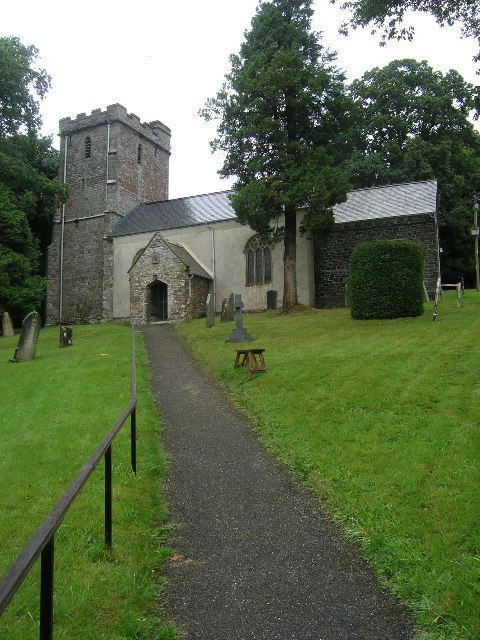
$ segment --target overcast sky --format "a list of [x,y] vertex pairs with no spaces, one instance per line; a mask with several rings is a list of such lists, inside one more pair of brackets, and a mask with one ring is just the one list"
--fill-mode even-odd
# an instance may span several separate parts
[[[249,25],[258,0],[138,0],[134,1],[84,0],[80,3],[51,0],[20,0],[2,4],[1,35],[16,35],[26,44],[35,44],[40,51],[42,64],[52,76],[52,88],[42,105],[43,133],[54,135],[54,144],[58,146],[58,119],[120,102],[144,121],[160,119],[172,129],[172,154],[170,162],[170,198],[227,189],[231,183],[217,177],[222,157],[210,153],[209,141],[214,135],[216,129],[199,118],[197,112],[207,98],[215,94],[228,68],[228,54],[238,51],[244,31]],[[382,49],[367,30],[360,30],[347,37],[338,34],[338,29],[346,14],[326,0],[315,0],[314,28],[324,32],[324,42],[338,53],[338,64],[352,80],[374,66],[382,66],[395,58],[408,57],[426,60],[435,68],[444,72],[451,68],[457,69],[467,80],[477,83],[476,68],[472,60],[476,48],[474,40],[461,40],[459,28],[440,29],[431,17],[418,14],[408,16],[417,29],[414,43],[391,43]]]

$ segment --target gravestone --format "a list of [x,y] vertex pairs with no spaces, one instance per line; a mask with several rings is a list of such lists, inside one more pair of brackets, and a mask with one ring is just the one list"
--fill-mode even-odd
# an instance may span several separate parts
[[215,326],[215,314],[213,294],[209,293],[207,297],[206,304],[206,327],[209,328]]
[[223,322],[234,321],[234,296],[232,292],[229,296],[224,298],[222,302],[222,307],[220,321]]
[[275,290],[270,290],[268,291],[267,292],[267,310],[275,310],[277,307],[277,291]]
[[2,327],[3,337],[13,337],[14,333],[13,324],[9,314],[7,311],[5,311],[2,318]]
[[438,310],[440,297],[442,289],[441,288],[441,280],[440,276],[437,280],[437,281],[434,304],[433,321],[437,321],[438,319]]
[[242,311],[244,306],[240,294],[235,294],[234,299],[234,305],[235,319],[236,325],[230,336],[225,342],[248,342],[252,340],[251,335],[246,332],[243,326],[243,315]]
[[72,346],[73,342],[73,331],[71,327],[59,326],[59,335],[60,347],[65,347]]
[[35,358],[37,343],[41,325],[41,321],[39,313],[34,310],[25,317],[22,323],[22,328],[18,344],[13,357],[9,362],[29,361]]

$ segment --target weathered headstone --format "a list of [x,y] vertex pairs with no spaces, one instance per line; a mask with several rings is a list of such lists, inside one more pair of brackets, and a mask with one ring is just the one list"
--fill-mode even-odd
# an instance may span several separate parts
[[71,327],[60,326],[59,331],[59,335],[60,347],[67,347],[73,345],[73,331]]
[[3,337],[13,337],[14,335],[14,330],[12,321],[8,312],[6,311],[5,311],[2,318],[2,329]]
[[441,278],[439,277],[437,281],[435,296],[434,307],[433,317],[433,321],[437,321],[438,319],[438,311],[440,295],[442,290],[441,287]]
[[270,290],[268,291],[267,292],[267,310],[275,310],[277,307],[277,291],[275,290]]
[[215,314],[213,294],[211,293],[207,295],[206,306],[206,324],[207,328],[211,328],[211,327],[215,326]]
[[18,344],[11,362],[27,361],[35,359],[37,343],[41,325],[41,321],[39,313],[34,310],[25,317],[22,323],[22,328]]
[[235,294],[234,299],[234,305],[235,319],[236,325],[230,336],[225,342],[248,342],[252,340],[251,335],[246,332],[243,326],[243,313],[242,315],[243,304],[240,294]]
[[425,301],[429,302],[429,297],[425,281],[423,281],[423,289],[424,293]]
[[232,292],[229,296],[224,298],[222,302],[222,306],[221,313],[220,322],[226,322],[234,320],[234,296]]

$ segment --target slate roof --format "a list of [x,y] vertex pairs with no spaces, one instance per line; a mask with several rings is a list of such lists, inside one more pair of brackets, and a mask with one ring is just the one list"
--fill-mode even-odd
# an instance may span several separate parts
[[169,200],[147,203],[141,203],[132,210],[121,220],[115,226],[112,231],[111,236],[120,236],[185,227],[213,222],[235,219],[235,215],[228,198],[229,191],[219,192]]
[[347,201],[334,207],[335,223],[351,222],[363,220],[394,217],[407,215],[432,214],[436,212],[437,192],[437,180],[403,183],[357,190],[350,192],[347,197]]
[[[171,200],[139,204],[114,226],[111,235],[115,237],[185,227],[220,221],[235,220],[235,214],[228,198],[230,191],[218,192]],[[436,212],[437,180],[403,183],[355,190],[348,194],[347,201],[334,207],[335,222],[340,223],[381,218],[432,213]]]
[[179,245],[169,242],[164,239],[164,241],[178,258],[182,263],[189,267],[190,273],[209,280],[212,280],[212,278],[206,271],[193,257],[185,248]]

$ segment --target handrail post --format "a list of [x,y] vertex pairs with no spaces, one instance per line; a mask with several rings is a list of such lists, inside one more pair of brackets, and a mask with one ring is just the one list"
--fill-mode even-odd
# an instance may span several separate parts
[[104,490],[105,514],[105,544],[107,548],[112,548],[112,442],[127,421],[129,416],[131,421],[131,467],[135,474],[137,466],[137,427],[136,420],[137,398],[137,376],[135,350],[135,329],[132,321],[131,396],[130,402],[94,452],[90,456],[74,479],[22,550],[17,558],[0,579],[0,615],[3,613],[36,560],[41,556],[40,580],[40,612],[39,635],[40,640],[53,640],[53,628],[54,620],[53,611],[54,577],[54,535],[69,508],[103,457],[105,466]]
[[137,472],[137,465],[136,461],[137,455],[137,446],[136,441],[137,441],[136,418],[137,394],[136,354],[135,347],[135,325],[132,318],[131,327],[132,346],[131,361],[131,399],[136,403],[130,415],[131,425],[131,467],[134,474]]
[[53,640],[53,593],[54,571],[54,536],[53,534],[41,553],[41,573],[40,596],[40,640]]
[[112,548],[112,456],[111,443],[105,452],[104,460],[105,458],[105,544],[107,548]]
[[132,411],[130,416],[131,422],[131,467],[134,474],[136,474],[137,470],[136,459],[136,442],[137,438],[136,429],[136,405]]

